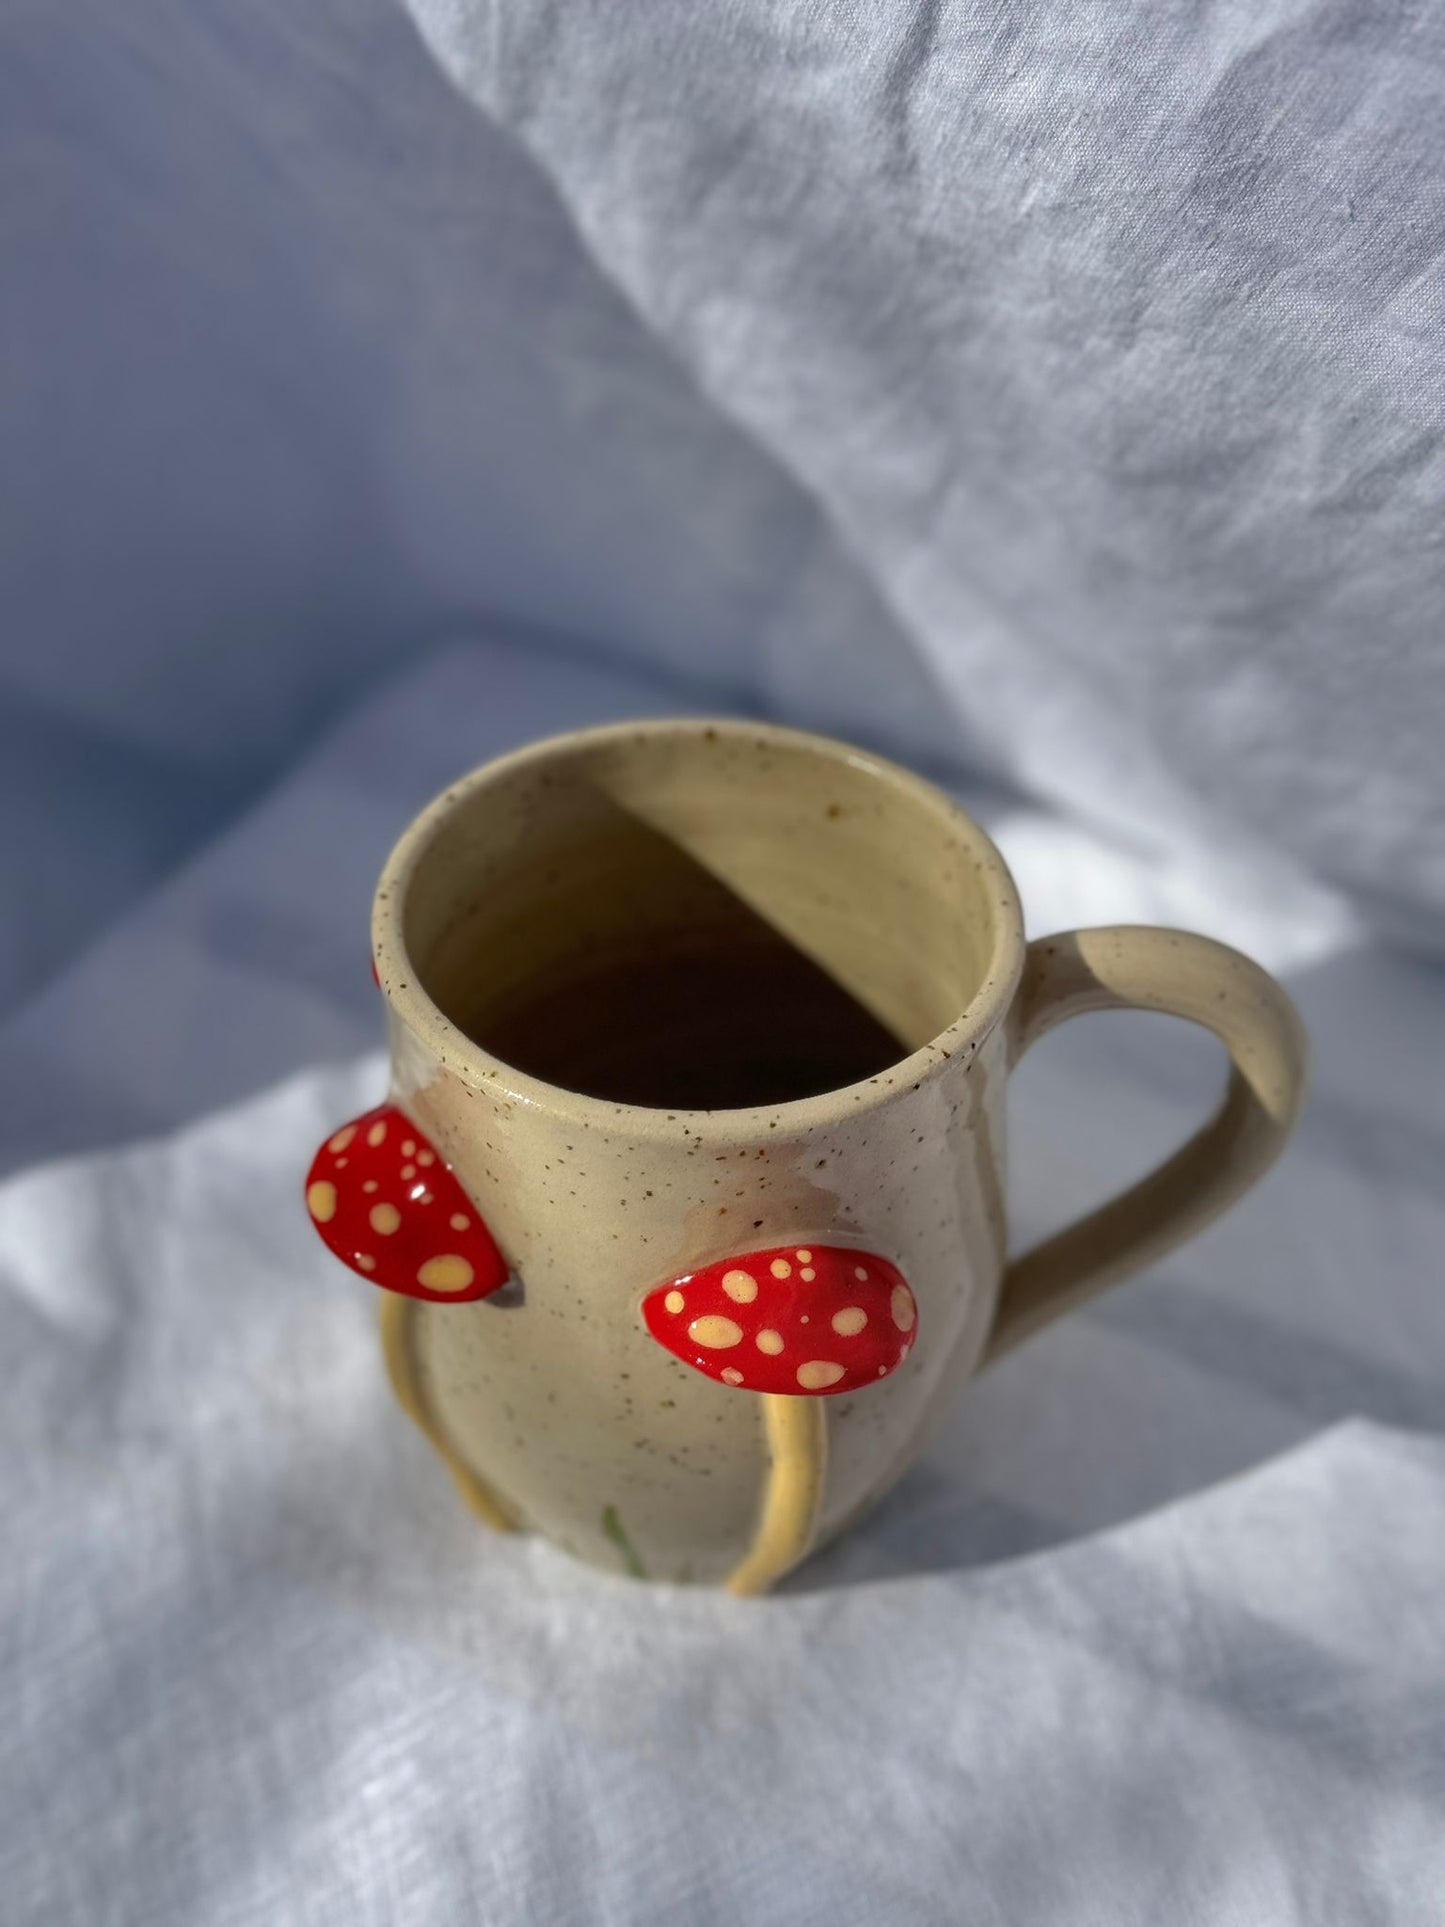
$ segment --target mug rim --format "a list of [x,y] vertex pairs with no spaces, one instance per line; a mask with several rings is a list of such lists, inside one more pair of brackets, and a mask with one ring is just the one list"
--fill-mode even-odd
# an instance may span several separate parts
[[[781,1138],[803,1136],[880,1105],[902,1090],[929,1084],[958,1062],[970,1058],[1000,1022],[1015,996],[1025,950],[1022,909],[1015,881],[995,843],[979,823],[937,785],[879,754],[817,732],[748,719],[702,715],[639,719],[554,733],[484,762],[450,784],[417,814],[393,845],[377,881],[371,919],[373,962],[388,1009],[442,1066],[477,1088],[589,1127],[626,1128],[638,1136],[675,1136],[678,1124],[702,1141],[734,1141],[764,1131]],[[705,730],[782,750],[805,750],[848,764],[944,822],[966,843],[994,917],[994,942],[984,976],[968,1003],[942,1031],[871,1078],[779,1103],[708,1110],[653,1107],[590,1096],[526,1073],[484,1049],[446,1015],[422,986],[404,939],[404,908],[412,876],[442,825],[476,793],[539,763],[609,742],[688,735]]]

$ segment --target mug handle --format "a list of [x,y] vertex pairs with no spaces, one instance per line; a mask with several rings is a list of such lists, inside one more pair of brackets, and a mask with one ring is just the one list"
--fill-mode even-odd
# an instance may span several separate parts
[[1156,1010],[1200,1024],[1222,1039],[1232,1063],[1225,1097],[1210,1121],[1178,1151],[1132,1188],[1008,1263],[984,1363],[991,1363],[1042,1327],[1187,1239],[1259,1179],[1282,1150],[1300,1111],[1306,1082],[1307,1040],[1298,1012],[1283,988],[1262,968],[1232,948],[1201,936],[1148,926],[1113,926],[1063,933],[1030,943],[1018,994],[1008,1016],[1011,1067],[1050,1028],[1086,1012],[1120,1009]]

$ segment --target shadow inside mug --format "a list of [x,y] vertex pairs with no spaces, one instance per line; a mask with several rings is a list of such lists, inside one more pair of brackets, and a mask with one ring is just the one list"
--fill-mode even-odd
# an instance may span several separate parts
[[[851,1533],[810,1560],[783,1588],[801,1593],[917,1572],[987,1566],[1098,1533],[1249,1471],[1335,1424],[1362,1416],[1405,1429],[1445,1430],[1437,1360],[1445,1354],[1445,1289],[1420,1256],[1445,1240],[1437,1174],[1445,1163],[1445,1103],[1434,1067],[1445,1061],[1445,971],[1373,949],[1330,958],[1287,979],[1313,1038],[1312,1098],[1291,1147],[1257,1192],[1167,1260],[1044,1331],[967,1388],[929,1452]],[[1224,1058],[1214,1041],[1176,1020],[1129,1014],[1083,1018],[1042,1043],[1021,1066],[1012,1120],[1015,1244],[1021,1246],[1091,1197],[1103,1196],[1196,1124]]]
[[[777,1104],[847,1086],[891,1068],[908,1049],[850,989],[678,841],[649,824],[594,785],[578,785],[585,798],[586,829],[572,848],[550,853],[522,907],[491,928],[484,899],[464,919],[461,939],[449,936],[427,989],[451,1018],[492,1056],[547,1083],[609,1101],[670,1109],[725,1109]],[[499,950],[539,959],[520,985],[490,982],[487,965]]]

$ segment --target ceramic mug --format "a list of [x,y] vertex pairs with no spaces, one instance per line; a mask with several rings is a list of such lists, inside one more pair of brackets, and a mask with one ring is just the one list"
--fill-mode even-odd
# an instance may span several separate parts
[[[484,1520],[543,1533],[577,1557],[644,1577],[764,1590],[877,1501],[923,1451],[964,1382],[1023,1338],[1190,1235],[1258,1178],[1282,1148],[1301,1103],[1307,1047],[1286,993],[1246,957],[1202,937],[1142,926],[1084,930],[1026,943],[1015,883],[986,833],[946,796],[909,772],[842,743],[751,722],[682,720],[597,728],[533,745],[479,768],[429,806],[395,846],[375,894],[372,951],[390,1022],[392,1088],[388,1103],[337,1131],[318,1152],[306,1182],[312,1221],[335,1254],[385,1290],[382,1339],[394,1390]],[[1004,1209],[1005,1097],[1010,1069],[1041,1034],[1076,1013],[1121,1008],[1160,1010],[1207,1026],[1229,1049],[1228,1094],[1207,1125],[1147,1179],[1032,1251],[1009,1261]]]

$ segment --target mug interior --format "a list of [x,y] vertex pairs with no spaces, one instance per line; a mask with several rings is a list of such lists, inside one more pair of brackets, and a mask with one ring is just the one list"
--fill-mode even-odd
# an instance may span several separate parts
[[532,747],[479,770],[436,802],[402,839],[377,892],[378,955],[384,963],[397,936],[406,996],[422,995],[485,1056],[552,1086],[646,1107],[714,1109],[801,1099],[872,1077],[937,1040],[974,1010],[982,1023],[1006,1001],[1020,943],[1017,901],[1008,874],[984,833],[933,786],[867,754],[807,734],[734,722],[678,722],[593,730]]

